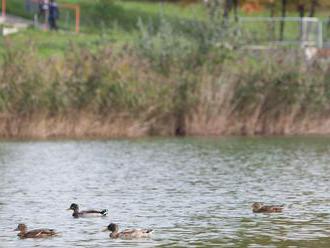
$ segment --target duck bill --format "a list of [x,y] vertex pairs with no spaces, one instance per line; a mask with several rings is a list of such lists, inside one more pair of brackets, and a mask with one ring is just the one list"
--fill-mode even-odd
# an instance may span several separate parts
[[18,230],[20,229],[16,228],[12,231],[20,231]]
[[69,211],[72,209],[69,208],[65,210]]
[[105,228],[100,231],[104,232],[107,232],[108,230],[107,226],[106,228]]

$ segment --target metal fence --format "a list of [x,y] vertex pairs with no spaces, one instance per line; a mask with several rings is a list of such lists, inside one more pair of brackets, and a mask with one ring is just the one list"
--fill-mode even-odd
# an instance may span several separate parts
[[323,47],[330,48],[330,18],[327,20],[322,22],[323,26]]
[[250,17],[239,18],[239,23],[241,34],[248,38],[249,41],[255,45],[272,45],[295,46],[299,46],[303,47],[310,46],[320,48],[330,46],[330,20],[326,21],[323,21],[317,18],[305,17],[306,18],[292,17]]

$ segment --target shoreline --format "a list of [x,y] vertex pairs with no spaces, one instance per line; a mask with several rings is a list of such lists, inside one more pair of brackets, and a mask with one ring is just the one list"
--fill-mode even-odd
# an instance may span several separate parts
[[69,139],[79,140],[90,139],[132,139],[154,137],[250,137],[279,137],[302,136],[330,136],[330,118],[318,119],[311,120],[308,118],[298,121],[266,121],[249,119],[246,123],[239,119],[235,119],[222,116],[208,118],[200,118],[201,116],[196,115],[185,120],[185,128],[184,135],[176,135],[175,118],[169,118],[165,120],[156,120],[146,121],[143,117],[138,118],[126,115],[114,115],[106,117],[90,114],[80,114],[82,115],[61,116],[47,117],[43,116],[0,118],[0,140],[46,140]]

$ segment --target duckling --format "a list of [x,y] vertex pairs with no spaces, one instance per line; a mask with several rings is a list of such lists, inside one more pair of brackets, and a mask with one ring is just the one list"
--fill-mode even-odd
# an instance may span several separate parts
[[111,231],[110,238],[117,239],[117,238],[126,239],[131,239],[146,238],[150,237],[150,236],[153,231],[152,229],[127,229],[123,231],[119,232],[119,226],[116,224],[112,223],[108,225],[103,231]]
[[258,202],[256,202],[252,204],[252,211],[255,213],[267,213],[282,212],[284,205],[263,205],[265,204]]
[[66,210],[73,210],[73,214],[71,215],[75,218],[84,217],[103,217],[107,215],[109,210],[105,209],[98,211],[100,210],[93,210],[79,211],[79,207],[78,204],[72,203],[71,206]]
[[37,229],[29,231],[27,231],[27,226],[24,224],[19,224],[17,228],[13,231],[20,231],[17,236],[18,236],[22,239],[27,238],[44,238],[58,235],[54,229]]

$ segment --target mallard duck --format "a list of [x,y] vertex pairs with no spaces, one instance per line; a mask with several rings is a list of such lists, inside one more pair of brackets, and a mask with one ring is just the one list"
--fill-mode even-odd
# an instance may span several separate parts
[[15,231],[20,231],[17,236],[18,236],[23,239],[24,238],[44,238],[58,235],[54,229],[37,229],[29,231],[27,231],[27,226],[24,224],[19,224]]
[[265,204],[258,202],[256,202],[252,204],[252,211],[255,213],[267,213],[282,212],[284,205],[263,205]]
[[108,214],[108,210],[107,209],[99,210],[93,210],[79,211],[79,207],[78,204],[72,203],[71,206],[66,210],[73,210],[73,214],[71,215],[75,218],[84,217],[102,217],[107,215]]
[[151,229],[127,229],[123,231],[119,232],[119,226],[116,224],[112,223],[108,225],[103,231],[111,231],[110,238],[117,239],[115,238],[128,239],[147,238],[149,237],[153,230]]

